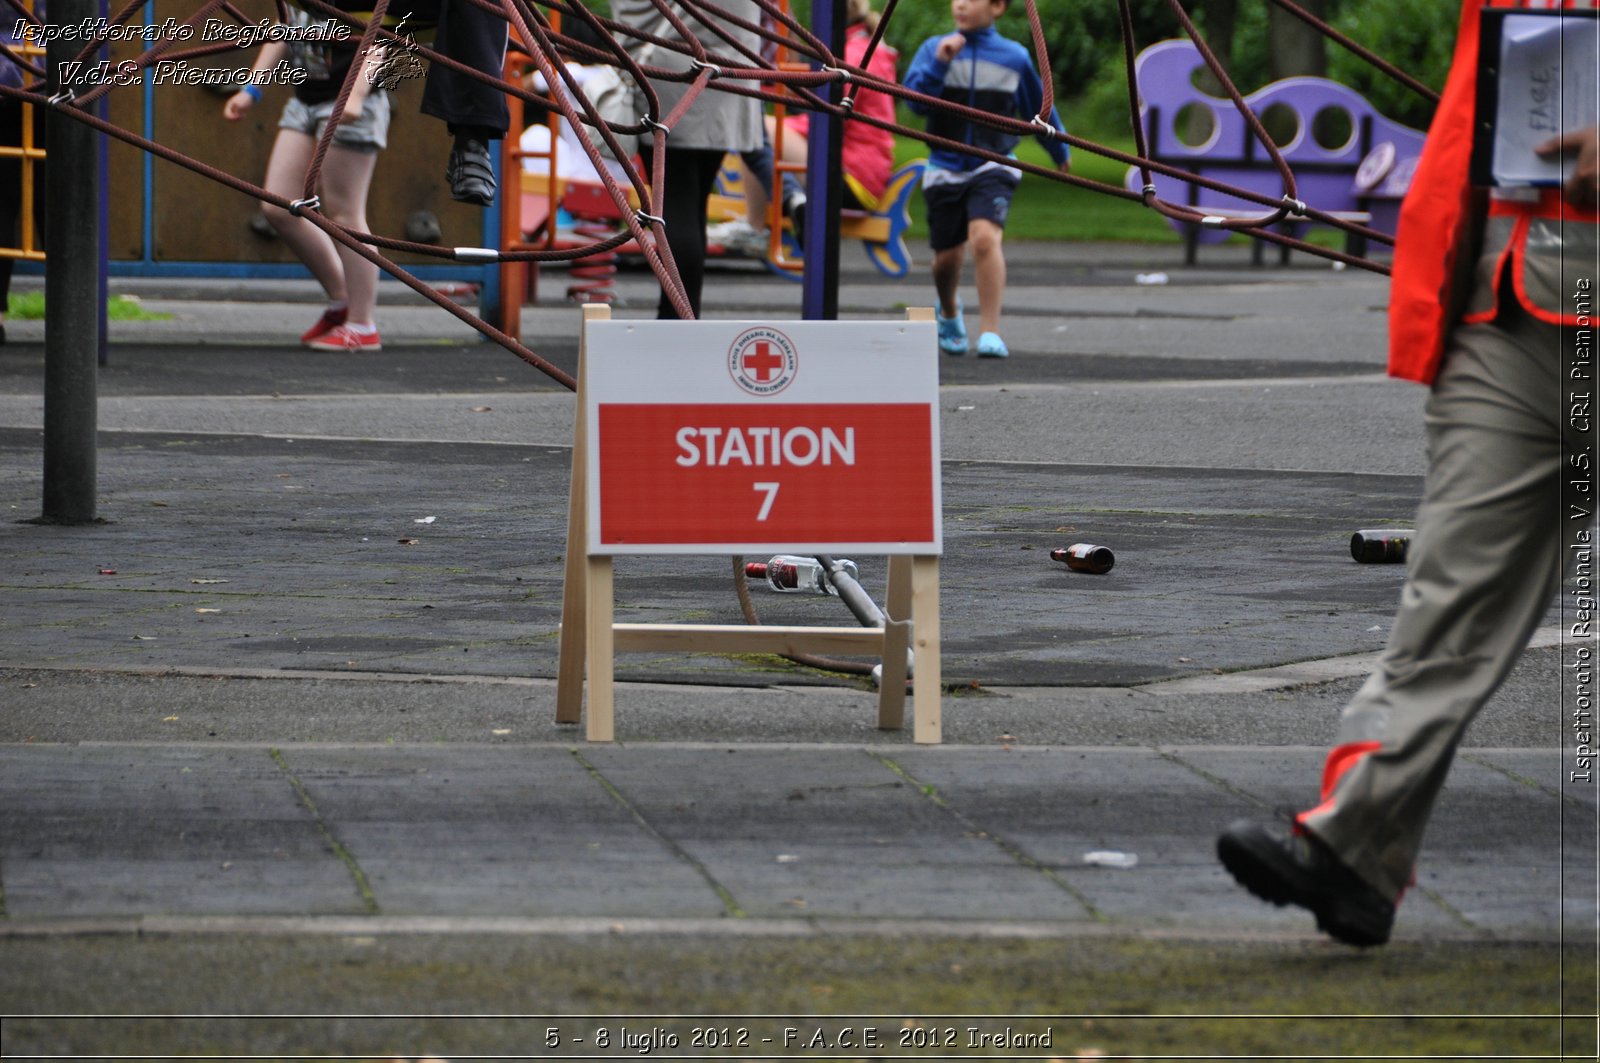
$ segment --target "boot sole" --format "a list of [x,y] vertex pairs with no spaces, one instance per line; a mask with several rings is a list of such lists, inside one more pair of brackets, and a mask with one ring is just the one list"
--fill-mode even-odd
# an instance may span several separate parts
[[1219,859],[1235,880],[1254,896],[1280,907],[1292,904],[1305,908],[1314,915],[1318,929],[1343,943],[1358,947],[1382,945],[1389,939],[1393,918],[1392,910],[1386,914],[1370,912],[1343,898],[1320,894],[1310,887],[1298,888],[1283,872],[1275,843],[1263,831],[1258,846],[1251,844],[1255,829],[1252,824],[1251,836],[1241,838],[1233,828],[1218,839],[1217,850]]
[[1229,833],[1220,837],[1217,844],[1217,852],[1220,861],[1233,878],[1249,892],[1260,899],[1280,907],[1294,902],[1294,895],[1277,872],[1272,862],[1262,857],[1252,848]]

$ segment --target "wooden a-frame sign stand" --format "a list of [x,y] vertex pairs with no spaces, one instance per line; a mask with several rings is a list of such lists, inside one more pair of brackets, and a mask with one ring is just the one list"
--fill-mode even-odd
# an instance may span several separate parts
[[[938,556],[900,555],[890,556],[885,625],[881,628],[800,626],[664,624],[615,624],[612,556],[588,553],[588,437],[585,388],[589,323],[611,319],[610,307],[591,305],[584,307],[584,334],[581,341],[558,664],[556,722],[576,724],[581,721],[586,676],[588,701],[587,741],[614,741],[614,655],[619,652],[662,651],[690,653],[847,653],[882,657],[878,704],[878,728],[897,729],[903,727],[908,647],[915,650],[912,673],[913,741],[921,745],[941,742]],[[909,321],[932,321],[932,309],[918,308],[907,311]]]

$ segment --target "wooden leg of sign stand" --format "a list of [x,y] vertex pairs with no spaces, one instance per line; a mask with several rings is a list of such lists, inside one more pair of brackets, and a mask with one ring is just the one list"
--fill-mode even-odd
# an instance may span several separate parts
[[584,426],[580,423],[576,429],[573,452],[564,574],[564,587],[558,661],[556,722],[576,724],[581,718],[586,641],[585,560],[585,526],[586,498]]
[[[562,614],[558,659],[556,722],[576,724],[581,720],[588,627],[586,552],[587,478],[587,433],[583,415],[585,360],[583,349],[588,334],[584,329],[580,348],[570,484]],[[583,308],[585,322],[611,319],[611,307],[601,305],[588,305]],[[608,616],[612,598],[606,597]]]
[[587,708],[587,739],[591,742],[611,742],[614,737],[614,596],[612,559],[608,556],[594,556],[587,559],[586,573]]
[[918,556],[911,559],[913,638],[915,664],[913,680],[914,722],[913,741],[918,744],[938,744],[941,740],[942,729],[940,700],[942,691],[939,607],[939,560],[937,556]]
[[892,556],[890,560],[886,601],[886,618],[882,656],[882,671],[879,689],[879,714],[878,727],[883,730],[898,730],[904,723],[905,685],[907,676],[906,655],[911,646],[912,625],[911,618],[912,591],[911,587],[912,565],[910,556]]

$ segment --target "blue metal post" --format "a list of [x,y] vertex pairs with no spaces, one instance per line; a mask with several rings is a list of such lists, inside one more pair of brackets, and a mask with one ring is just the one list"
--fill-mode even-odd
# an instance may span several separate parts
[[[500,264],[494,263],[481,267],[478,306],[478,315],[483,321],[492,322],[500,321],[501,299],[509,296],[500,289]],[[500,248],[501,214],[505,197],[509,195],[520,195],[520,185],[500,189],[494,204],[483,210],[481,232],[482,247]],[[501,153],[508,147],[507,140],[490,141],[494,173],[501,173]],[[518,136],[515,130],[507,132],[507,138]]]
[[[842,204],[842,122],[827,113],[819,111],[811,115],[808,133],[807,192],[804,231],[804,261],[802,317],[809,320],[832,320],[838,317],[839,257],[839,214]],[[846,0],[813,0],[811,32],[837,57],[843,56],[847,15]],[[819,95],[832,103],[841,99],[843,86],[834,82],[819,89]]]

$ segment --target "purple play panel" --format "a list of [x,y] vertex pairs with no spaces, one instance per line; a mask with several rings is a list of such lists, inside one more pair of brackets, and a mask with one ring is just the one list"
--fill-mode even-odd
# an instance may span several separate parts
[[[1372,229],[1394,234],[1400,200],[1409,185],[1425,134],[1384,117],[1360,94],[1336,81],[1315,77],[1293,77],[1270,84],[1244,98],[1258,116],[1273,110],[1293,117],[1294,134],[1278,148],[1290,166],[1297,184],[1296,197],[1311,206],[1328,212],[1370,212]],[[1142,51],[1136,61],[1135,73],[1150,156],[1220,182],[1276,198],[1287,191],[1266,149],[1252,135],[1231,100],[1203,93],[1193,81],[1205,62],[1191,40],[1162,41]],[[1152,174],[1157,193],[1163,200],[1192,206],[1268,213],[1259,204],[1201,187],[1176,177]],[[1185,234],[1191,262],[1196,244],[1225,240],[1230,233],[1175,221],[1173,225]],[[1350,131],[1343,144],[1324,145],[1312,133],[1319,123]],[[1125,185],[1138,192],[1143,183],[1137,168],[1129,168]],[[1192,139],[1194,130],[1211,132],[1201,144],[1186,143],[1182,131]]]

